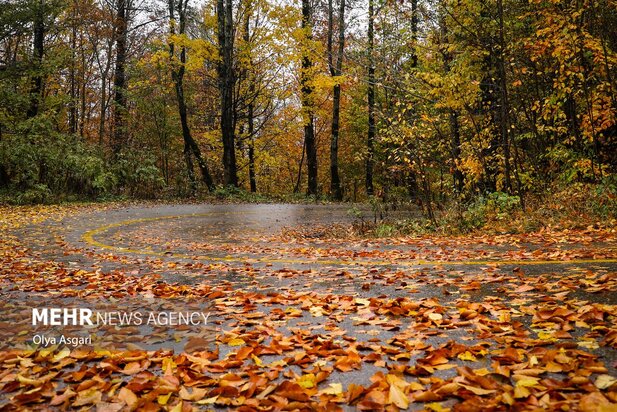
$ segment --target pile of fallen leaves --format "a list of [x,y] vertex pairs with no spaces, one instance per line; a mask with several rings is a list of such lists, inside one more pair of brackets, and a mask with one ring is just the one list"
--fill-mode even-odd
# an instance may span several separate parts
[[[208,335],[192,336],[180,351],[145,349],[146,334],[124,351],[100,345],[89,347],[37,347],[19,338],[28,336],[11,321],[0,320],[0,333],[7,338],[0,354],[0,407],[7,410],[38,409],[161,410],[184,411],[221,408],[245,411],[270,410],[397,410],[411,408],[439,411],[516,410],[557,410],[614,411],[617,407],[616,353],[617,349],[617,273],[608,269],[578,268],[560,273],[526,274],[524,269],[483,266],[472,272],[437,267],[411,268],[368,266],[308,269],[283,268],[261,265],[175,261],[173,257],[135,260],[113,253],[89,254],[92,258],[119,261],[127,270],[107,271],[68,267],[63,263],[46,258],[28,248],[29,239],[6,235],[0,242],[0,309],[8,312],[15,297],[34,301],[72,299],[113,302],[122,299],[158,303],[173,299],[190,299],[210,306],[216,326]],[[478,256],[471,246],[512,244],[513,238],[488,237],[468,239],[401,238],[392,244],[422,248],[437,256]],[[59,208],[3,208],[1,226],[8,232],[37,220],[59,219],[78,211]],[[564,233],[562,238],[542,232],[518,241],[533,244],[614,242],[614,233],[592,231]],[[193,284],[170,283],[158,274],[165,269],[195,275]],[[377,257],[395,262],[409,259],[409,252],[380,249]],[[311,258],[316,249],[309,238],[297,251],[283,248],[283,252]],[[86,255],[85,251],[62,244],[63,253],[72,256]],[[337,245],[340,254],[353,259],[367,258],[345,250],[343,243]],[[582,247],[554,258],[587,253]],[[119,328],[115,333],[124,337],[136,332]],[[333,250],[323,247],[323,256],[331,256]],[[131,274],[137,267],[143,275]]]

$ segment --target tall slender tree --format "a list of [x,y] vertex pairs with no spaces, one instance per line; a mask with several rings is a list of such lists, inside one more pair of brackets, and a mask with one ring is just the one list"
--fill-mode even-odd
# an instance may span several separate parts
[[[253,193],[257,192],[255,157],[255,121],[254,114],[255,110],[256,90],[255,83],[256,79],[253,70],[252,58],[250,54],[250,50],[247,50],[248,57],[246,74],[249,84],[247,96],[249,100],[247,106],[247,136],[248,155],[249,181],[250,191]],[[247,46],[250,44],[251,32],[250,22],[251,12],[250,2],[247,2],[247,6],[245,12],[245,18],[243,40]]]
[[499,98],[500,102],[499,107],[499,129],[501,137],[501,144],[503,149],[504,167],[504,173],[505,177],[504,182],[506,192],[510,192],[512,188],[511,179],[510,148],[510,142],[509,131],[510,127],[509,112],[510,110],[508,97],[506,65],[506,47],[504,30],[504,15],[503,0],[497,0],[498,26],[497,63]]
[[224,185],[238,186],[237,168],[235,150],[234,104],[233,97],[235,78],[233,60],[234,39],[233,34],[233,15],[232,0],[217,0],[218,45],[220,54],[218,66],[218,79],[221,107],[220,125],[223,147]]
[[127,93],[126,67],[128,34],[128,19],[129,3],[132,0],[116,0],[115,5],[116,9],[114,38],[115,37],[116,54],[114,77],[113,81],[114,103],[114,117],[111,144],[113,157],[117,157],[121,151],[126,139],[127,131],[126,119],[127,117],[127,106],[128,102]]
[[[462,193],[464,182],[464,176],[459,166],[461,154],[461,141],[460,132],[459,111],[453,108],[448,108],[448,119],[450,131],[450,150],[451,164],[450,168],[453,180],[454,190],[458,196]],[[444,76],[451,72],[451,68],[453,61],[453,56],[450,50],[450,35],[447,22],[446,2],[441,4],[440,31],[440,49],[443,62]]]
[[32,85],[30,91],[30,106],[26,115],[30,118],[35,116],[39,113],[39,109],[42,98],[43,84],[43,64],[45,32],[45,0],[37,0],[35,5],[33,27],[33,64],[35,73],[32,81]]
[[203,181],[209,190],[214,190],[214,184],[205,158],[202,154],[198,145],[192,136],[188,120],[187,109],[184,91],[184,80],[185,68],[187,57],[187,50],[184,44],[180,45],[179,58],[176,58],[176,42],[175,35],[184,36],[186,29],[186,17],[188,4],[188,0],[168,0],[168,4],[170,25],[170,36],[169,49],[171,61],[171,74],[176,95],[184,145],[184,155],[190,182],[192,187],[192,191],[196,192],[195,178],[193,168],[192,155],[196,159],[201,172]]
[[302,0],[302,16],[301,25],[305,42],[302,48],[301,77],[301,85],[302,103],[304,115],[304,144],[306,151],[308,182],[307,195],[317,195],[318,191],[318,180],[317,147],[314,126],[314,109],[313,94],[314,90],[313,83],[314,69],[309,44],[313,41],[312,12],[312,8],[309,0]]
[[[340,122],[341,90],[340,79],[337,79],[333,88],[333,98],[332,102],[333,106],[332,115],[331,130],[330,161],[331,195],[334,200],[342,200],[343,194],[339,174],[338,160],[339,144]],[[338,23],[338,46],[336,56],[334,58],[333,41],[334,31],[333,0],[328,0],[328,60],[331,77],[341,77],[345,38],[345,0],[339,0]]]
[[374,156],[375,124],[375,67],[374,44],[374,0],[368,0],[368,30],[367,34],[368,40],[368,47],[367,51],[368,57],[368,81],[367,88],[368,120],[367,149],[366,166],[366,177],[365,182],[367,195],[372,196],[374,193],[373,178]]

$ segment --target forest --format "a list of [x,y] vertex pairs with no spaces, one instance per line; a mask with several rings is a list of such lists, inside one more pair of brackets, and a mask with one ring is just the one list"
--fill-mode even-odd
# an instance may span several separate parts
[[617,0],[0,0],[0,410],[193,411],[530,411],[617,412]]
[[430,218],[447,203],[467,206],[480,199],[523,208],[549,195],[564,200],[578,196],[602,215],[615,214],[617,189],[617,2],[613,0],[410,0],[304,0],[297,2],[262,0],[11,0],[0,3],[0,191],[4,200],[20,203],[121,196],[131,198],[183,198],[208,194],[245,193],[349,201],[374,199],[416,202]]

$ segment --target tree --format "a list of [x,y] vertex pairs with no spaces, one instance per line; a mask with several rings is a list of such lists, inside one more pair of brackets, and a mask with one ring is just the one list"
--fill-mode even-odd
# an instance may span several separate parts
[[116,10],[115,23],[115,30],[114,34],[116,50],[114,77],[113,79],[114,103],[114,117],[111,141],[112,154],[116,159],[120,153],[126,137],[127,131],[126,120],[128,107],[126,70],[127,50],[128,28],[128,13],[130,0],[116,0],[115,6]]
[[220,54],[218,66],[218,79],[221,105],[220,110],[220,125],[223,148],[224,185],[238,186],[237,170],[235,150],[235,142],[234,111],[233,95],[235,78],[233,62],[234,39],[233,32],[232,0],[217,0],[217,7],[218,37],[219,54]]
[[306,43],[302,46],[301,69],[300,81],[301,85],[304,129],[304,145],[306,152],[308,175],[308,180],[307,195],[318,195],[318,186],[317,175],[318,171],[317,156],[317,149],[314,126],[313,77],[313,62],[311,56],[311,52],[308,46],[313,39],[312,16],[312,8],[309,0],[302,0],[302,13],[301,26]]
[[331,76],[336,79],[333,87],[333,91],[331,132],[330,161],[331,195],[334,200],[342,200],[342,191],[339,174],[338,158],[338,154],[340,123],[341,86],[339,77],[341,76],[345,37],[345,0],[339,0],[338,25],[338,47],[336,57],[334,59],[333,42],[334,28],[333,5],[333,1],[329,0],[328,5],[328,61]]
[[[247,127],[248,143],[249,179],[250,191],[253,193],[257,192],[256,174],[255,167],[255,129],[254,125],[255,121],[254,115],[255,111],[255,101],[256,97],[255,76],[251,69],[253,65],[252,63],[252,59],[249,52],[248,60],[247,62],[250,68],[247,71],[247,76],[249,80],[248,100],[249,99],[247,110]],[[247,46],[250,42],[250,8],[247,7],[245,20],[244,35],[244,41]]]
[[372,196],[374,192],[373,181],[373,173],[375,130],[375,72],[374,49],[374,20],[375,16],[374,9],[374,0],[368,0],[368,29],[367,33],[368,41],[368,47],[367,51],[368,57],[368,82],[367,86],[368,118],[367,150],[366,165],[366,176],[365,183],[367,195]]
[[28,118],[35,117],[39,112],[39,107],[42,99],[43,83],[43,59],[45,51],[44,40],[45,42],[45,0],[37,0],[34,7],[33,34],[33,64],[35,73],[32,82],[30,93],[30,106],[27,114]]
[[[184,154],[187,170],[193,193],[196,191],[195,180],[193,169],[192,156],[196,159],[201,172],[203,181],[209,190],[214,190],[214,184],[208,168],[207,163],[198,145],[192,136],[188,120],[187,110],[184,91],[184,79],[187,50],[184,44],[180,45],[179,58],[176,62],[175,40],[176,42],[176,26],[177,28],[177,35],[181,37],[185,35],[186,23],[186,15],[188,4],[188,0],[168,0],[170,27],[170,31],[169,52],[171,60],[171,75],[174,83],[184,143]],[[176,12],[178,17],[176,22]]]
[[[459,167],[461,154],[461,139],[460,130],[459,111],[453,107],[448,107],[448,117],[450,132],[451,171],[453,179],[453,185],[455,193],[458,197],[462,194],[464,186],[464,177],[462,172]],[[446,20],[447,14],[445,10],[446,5],[442,4],[440,22],[441,42],[440,46],[445,76],[451,73],[451,68],[453,61],[453,56],[450,50],[450,45],[449,32]]]

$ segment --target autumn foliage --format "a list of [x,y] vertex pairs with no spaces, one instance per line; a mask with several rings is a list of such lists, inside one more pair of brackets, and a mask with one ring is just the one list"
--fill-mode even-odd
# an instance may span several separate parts
[[268,1],[188,3],[182,0],[135,5],[132,0],[67,2],[28,0],[1,4],[0,63],[0,184],[8,200],[27,203],[70,197],[122,195],[136,197],[186,196],[229,184],[267,194],[303,193],[357,201],[369,195],[417,201],[432,220],[439,209],[455,199],[466,207],[477,197],[499,192],[518,197],[521,204],[572,184],[596,184],[614,202],[615,195],[617,38],[612,28],[617,24],[612,0],[514,2],[507,0],[484,2],[439,0],[400,2],[371,0],[367,5],[336,1],[299,6]]

